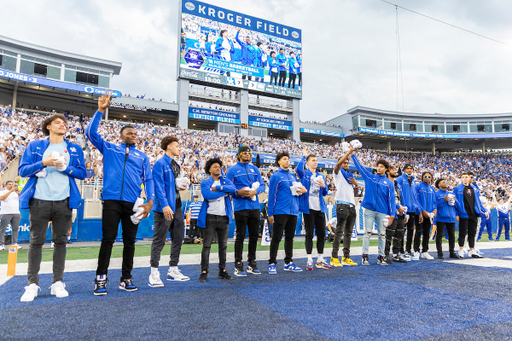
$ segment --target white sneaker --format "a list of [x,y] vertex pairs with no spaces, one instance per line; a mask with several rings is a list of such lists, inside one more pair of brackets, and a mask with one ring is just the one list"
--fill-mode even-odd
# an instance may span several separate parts
[[483,256],[479,254],[476,250],[470,250],[468,254],[468,257],[475,258],[483,258]]
[[464,253],[465,256],[469,256],[469,249],[463,249]]
[[69,295],[67,291],[65,289],[65,285],[62,281],[58,281],[54,283],[53,283],[50,288],[51,290],[51,295],[55,295],[58,298],[68,297]]
[[189,281],[190,279],[189,277],[184,275],[179,271],[178,267],[174,267],[176,268],[169,268],[167,275],[167,280],[170,281]]
[[464,258],[464,250],[462,249],[461,248],[458,252],[458,254],[460,258]]
[[17,246],[18,251],[19,250],[22,249],[22,246],[16,243],[11,245],[13,246]]
[[38,290],[40,290],[40,288],[37,284],[33,283],[28,286],[25,287],[25,292],[22,296],[20,300],[22,302],[30,302],[34,300],[34,298],[38,296]]
[[414,252],[412,259],[413,260],[419,260],[420,258],[420,252]]
[[422,258],[429,260],[433,260],[434,258],[427,252],[423,252],[421,255]]
[[5,250],[5,246],[4,245],[0,245],[0,251],[4,251]]
[[148,285],[151,287],[164,287],[164,285],[160,278],[160,273],[158,272],[150,274],[149,279]]
[[51,246],[49,247],[54,248],[54,242],[51,242]]

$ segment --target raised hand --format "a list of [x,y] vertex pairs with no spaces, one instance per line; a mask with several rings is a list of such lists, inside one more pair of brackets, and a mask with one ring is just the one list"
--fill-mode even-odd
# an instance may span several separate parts
[[108,108],[110,104],[110,100],[112,95],[112,91],[111,90],[109,95],[109,89],[106,89],[105,94],[99,97],[98,100],[98,111],[103,112],[104,112],[106,108]]
[[306,145],[303,149],[302,154],[305,158],[306,157],[309,155],[309,150],[307,146]]

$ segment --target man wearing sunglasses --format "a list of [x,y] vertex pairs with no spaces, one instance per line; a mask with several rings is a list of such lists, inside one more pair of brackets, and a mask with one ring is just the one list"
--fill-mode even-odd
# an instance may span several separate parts
[[256,251],[259,234],[259,225],[260,215],[258,194],[265,192],[265,184],[258,168],[250,163],[251,159],[251,149],[247,146],[240,146],[237,155],[238,162],[228,169],[226,177],[229,180],[235,185],[236,193],[233,197],[236,228],[235,251],[235,275],[239,277],[246,277],[247,275],[244,269],[242,260],[243,246],[247,228],[249,233],[248,258],[247,272],[257,275],[261,274],[256,265]]
[[[414,193],[417,199],[417,213],[416,230],[414,238],[414,258],[420,258],[420,245],[421,243],[422,250],[421,257],[425,259],[432,260],[433,258],[428,252],[430,231],[432,225],[432,221],[435,217],[437,213],[436,197],[434,188],[431,185],[433,177],[431,172],[422,172],[422,182],[413,188]],[[423,233],[423,241],[420,239]]]

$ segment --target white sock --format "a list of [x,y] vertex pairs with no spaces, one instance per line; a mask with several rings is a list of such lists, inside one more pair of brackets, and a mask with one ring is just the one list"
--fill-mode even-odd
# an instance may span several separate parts
[[308,259],[308,262],[313,262],[313,259],[311,254],[309,254],[307,255]]
[[158,267],[154,268],[155,267],[151,267],[151,274],[153,275],[158,273]]
[[68,236],[67,239],[70,240],[70,236]]
[[323,256],[323,254],[318,254],[317,262],[318,261],[319,262],[323,262],[324,261]]
[[169,271],[173,271],[177,269],[177,266],[170,266],[169,269]]

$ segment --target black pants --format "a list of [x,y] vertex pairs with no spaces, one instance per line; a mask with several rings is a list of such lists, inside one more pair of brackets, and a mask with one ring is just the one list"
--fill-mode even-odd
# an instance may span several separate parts
[[356,210],[354,205],[337,204],[336,209],[337,220],[337,224],[333,243],[332,256],[334,258],[338,258],[338,253],[341,240],[343,235],[343,253],[344,257],[350,257],[350,247],[353,228],[356,220],[357,216]]
[[108,271],[112,250],[118,231],[119,221],[122,225],[123,250],[122,273],[123,279],[130,279],[133,266],[133,260],[135,248],[135,242],[138,226],[132,223],[130,216],[134,213],[133,210],[134,203],[124,201],[110,200],[103,201],[102,222],[102,238],[98,260],[97,275],[106,275]]
[[393,254],[398,254],[403,243],[404,228],[404,216],[398,216],[398,218],[393,220],[392,224],[386,228],[386,236],[385,251],[385,255],[389,255],[391,248],[391,243],[393,243],[392,250]]
[[302,72],[301,72],[297,74],[298,80],[298,86],[301,87],[302,87]]
[[293,241],[295,233],[297,222],[297,216],[291,215],[281,214],[283,215],[274,215],[274,219],[273,230],[270,248],[270,255],[269,264],[278,264],[276,259],[279,247],[279,245],[283,235],[283,230],[285,237],[285,264],[292,262],[293,254]]
[[290,86],[293,82],[293,87],[291,88],[295,88],[295,84],[296,76],[298,75],[291,73],[289,75],[288,88],[292,87]]
[[285,85],[286,78],[287,74],[287,71],[280,71],[279,74],[279,84],[277,85],[284,87]]
[[458,241],[459,247],[463,247],[465,242],[466,234],[468,238],[468,242],[470,249],[474,248],[475,244],[476,231],[477,231],[478,218],[475,214],[475,216],[468,216],[468,218],[459,218],[459,236]]
[[[419,225],[419,215],[418,217],[418,222],[416,222],[416,229],[414,237],[414,251],[419,253],[420,249],[420,243],[422,248],[422,252],[428,252],[431,224],[430,218],[423,217],[423,222]],[[421,240],[422,234],[423,236],[423,240]]]
[[[409,219],[406,225],[406,229],[407,235],[405,251],[407,251],[410,255],[412,246],[414,234],[414,230],[415,224],[419,224],[419,220],[418,222],[419,216],[414,213],[409,213]],[[404,253],[404,249],[402,245],[401,252],[402,253]]]
[[197,226],[197,219],[192,219],[191,217],[190,221],[189,230],[189,237],[199,237],[199,229]]
[[271,70],[270,84],[271,86],[274,82],[275,85],[278,85],[278,79],[279,73],[277,72],[272,72]]
[[184,224],[181,205],[175,209],[174,215],[172,220],[166,220],[164,214],[160,212],[154,212],[154,234],[151,246],[151,254],[150,263],[151,267],[157,268],[159,264],[161,252],[165,244],[168,232],[170,232],[172,242],[171,245],[169,266],[177,266],[179,262],[179,258],[183,242]]
[[236,232],[235,249],[235,266],[242,266],[242,261],[243,245],[247,228],[249,233],[248,258],[247,258],[249,265],[256,267],[256,251],[259,233],[260,212],[258,208],[253,210],[245,210],[235,211]]
[[42,247],[45,243],[48,224],[51,220],[53,226],[52,241],[54,242],[53,259],[53,276],[52,283],[63,280],[63,275],[65,267],[66,251],[66,242],[67,232],[71,223],[72,211],[69,207],[69,198],[59,201],[46,201],[33,198],[30,201],[29,212],[30,228],[30,242],[28,250],[28,264],[27,277],[29,285],[33,283],[39,285],[39,276],[40,266],[42,259]]
[[303,214],[303,218],[305,223],[305,243],[306,253],[310,255],[312,252],[314,231],[316,231],[317,239],[317,251],[319,255],[323,254],[325,242],[325,231],[326,225],[325,218],[325,214],[320,211],[312,210],[310,209],[310,214]]
[[209,259],[212,241],[215,234],[217,235],[218,241],[219,270],[224,270],[226,265],[226,255],[229,224],[229,218],[226,216],[220,216],[207,214],[206,218],[206,222],[204,230],[204,235],[203,246],[201,254],[201,271],[206,271],[208,274],[209,263]]
[[445,231],[445,227],[446,229],[448,234],[449,244],[449,249],[450,253],[454,253],[455,241],[455,223],[449,223],[441,222],[437,221],[436,224],[437,224],[436,239],[436,246],[438,254],[442,254],[443,250],[442,249],[442,244]]

